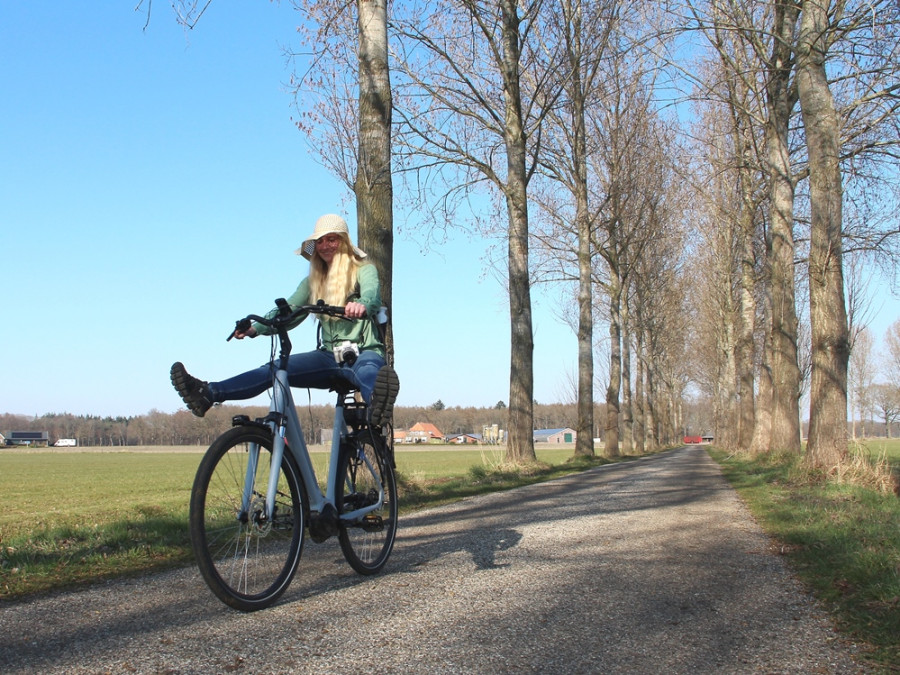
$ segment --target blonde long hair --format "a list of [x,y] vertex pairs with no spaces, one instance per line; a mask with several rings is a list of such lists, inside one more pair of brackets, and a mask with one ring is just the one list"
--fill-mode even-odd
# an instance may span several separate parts
[[357,282],[357,269],[363,262],[353,254],[348,237],[342,235],[339,249],[332,260],[330,268],[315,250],[311,256],[309,278],[310,302],[314,304],[321,299],[328,305],[341,306],[345,305],[349,296],[353,291]]

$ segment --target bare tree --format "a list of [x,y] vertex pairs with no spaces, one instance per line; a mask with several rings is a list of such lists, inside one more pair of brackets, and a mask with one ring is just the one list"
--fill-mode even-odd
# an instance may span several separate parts
[[631,289],[632,285],[630,278],[625,284],[623,291],[623,302],[621,315],[622,325],[622,355],[621,359],[622,367],[622,424],[621,449],[623,454],[627,455],[632,454],[634,447],[634,402],[632,390],[632,340],[633,320],[631,316],[631,304],[633,296]]
[[[797,365],[797,324],[794,294],[794,243],[793,228],[794,178],[791,171],[789,128],[797,94],[791,83],[793,35],[799,9],[793,0],[764,3],[731,0],[687,3],[692,18],[688,25],[703,33],[719,67],[700,71],[695,79],[698,94],[709,106],[718,101],[722,121],[730,119],[731,148],[715,171],[728,170],[734,174],[735,197],[731,212],[738,228],[734,264],[738,290],[733,302],[733,337],[719,336],[720,344],[738,353],[734,367],[737,382],[732,396],[730,380],[725,386],[722,406],[735,406],[733,437],[737,446],[758,451],[776,447],[800,451],[799,408],[799,369]],[[758,318],[765,318],[766,340],[759,345],[753,336]],[[760,363],[759,405],[754,405],[754,366]],[[730,367],[721,374],[730,379]]]
[[888,328],[885,335],[885,343],[886,351],[885,355],[886,373],[888,377],[888,381],[894,386],[900,388],[900,318],[891,324]]
[[[438,0],[411,9],[393,20],[404,49],[396,61],[404,76],[398,113],[401,118],[400,151],[424,190],[436,184],[428,178],[443,170],[451,178],[447,192],[440,198],[446,214],[450,214],[455,197],[466,197],[471,189],[485,181],[498,191],[506,214],[507,276],[510,307],[511,340],[508,460],[515,462],[534,460],[533,431],[533,347],[529,241],[528,187],[541,147],[540,125],[561,92],[557,57],[533,49],[537,27],[545,20],[543,0],[522,4],[509,0],[492,3],[473,0]],[[526,71],[532,74],[526,81],[521,74]]]
[[[705,365],[701,364],[714,404],[714,431],[716,442],[724,447],[736,449],[749,446],[749,439],[741,439],[741,426],[752,426],[753,386],[752,370],[748,382],[743,372],[754,365],[752,332],[754,323],[755,305],[752,299],[754,279],[752,253],[753,224],[756,214],[752,202],[750,185],[759,180],[752,175],[743,140],[750,133],[739,114],[730,112],[743,105],[726,72],[721,89],[732,94],[702,107],[695,128],[695,153],[700,156],[695,169],[689,172],[694,188],[691,212],[699,242],[696,258],[698,263],[695,270],[697,311],[704,329],[698,337],[703,337]],[[742,425],[742,396],[749,400],[751,420]],[[722,66],[714,62],[709,66],[714,73],[722,73]],[[721,79],[712,74],[713,82]]]
[[764,126],[769,193],[768,231],[766,238],[766,261],[765,307],[769,319],[764,353],[765,365],[765,394],[770,394],[770,415],[758,417],[758,423],[771,425],[755,430],[754,447],[759,450],[786,450],[800,453],[801,445],[799,410],[800,386],[801,378],[798,357],[798,323],[795,298],[794,181],[791,162],[789,138],[790,122],[798,95],[792,79],[793,65],[793,37],[799,13],[797,0],[776,0],[773,4],[771,49],[765,62],[766,90],[766,114]]
[[812,375],[810,395],[810,424],[806,460],[815,467],[836,465],[847,453],[847,370],[849,355],[849,332],[846,313],[842,261],[842,182],[840,162],[840,122],[828,82],[826,63],[830,0],[803,0],[799,35],[797,41],[797,84],[808,148],[811,215],[809,266],[811,335],[812,341]]
[[900,388],[892,384],[878,383],[872,386],[872,395],[874,404],[878,409],[885,427],[885,434],[888,438],[892,438],[892,425],[900,419]]
[[606,65],[607,83],[616,83],[610,88],[604,87],[589,118],[592,138],[598,149],[590,157],[594,203],[598,205],[593,247],[605,262],[603,274],[595,274],[595,283],[602,287],[608,300],[609,378],[606,393],[606,423],[604,431],[604,454],[611,458],[619,455],[623,355],[623,326],[630,281],[650,241],[664,236],[663,231],[672,226],[666,202],[672,198],[672,166],[671,129],[655,113],[651,96],[654,88],[653,72],[642,59],[616,53]]
[[[633,291],[630,310],[635,341],[635,359],[637,363],[634,400],[634,428],[635,450],[639,453],[657,448],[662,444],[675,441],[678,421],[672,413],[680,408],[680,402],[672,399],[682,397],[689,362],[684,335],[688,332],[687,287],[682,266],[685,260],[681,252],[686,250],[684,223],[664,201],[656,215],[665,226],[654,226],[655,234],[643,248],[632,277]],[[673,204],[683,204],[685,199],[675,192],[667,196]]]
[[865,424],[866,414],[871,408],[871,389],[874,378],[873,340],[871,333],[866,327],[861,327],[856,333],[850,356],[848,379],[849,385],[849,393],[857,414],[853,415],[851,427],[853,439],[857,438],[857,419],[862,426],[862,436],[866,437],[866,429]]
[[[897,254],[893,230],[873,209],[886,202],[877,196],[879,180],[884,189],[885,167],[896,167],[898,88],[895,77],[899,6],[886,0],[840,2],[785,0],[757,3],[740,0],[687,1],[692,28],[703,31],[731,76],[755,94],[741,114],[763,130],[766,151],[758,154],[769,178],[769,193],[764,284],[760,285],[763,310],[771,326],[762,354],[760,395],[767,404],[765,414],[758,415],[752,447],[800,450],[798,401],[801,390],[800,346],[794,286],[794,264],[798,253],[793,230],[805,224],[794,215],[797,182],[808,178],[809,220],[809,270],[817,270],[820,277],[810,276],[810,306],[815,316],[811,330],[815,368],[812,398],[817,401],[814,427],[823,431],[820,421],[834,418],[837,404],[829,403],[826,394],[840,398],[842,361],[846,362],[846,320],[838,316],[841,256],[845,250],[866,250],[893,261]],[[855,184],[853,221],[845,218],[842,172]],[[792,131],[793,111],[802,95],[803,136]],[[706,97],[717,98],[714,87],[703,88]],[[842,426],[836,422],[825,435]]]
[[[593,306],[593,263],[592,232],[594,225],[593,209],[590,202],[588,152],[596,143],[589,142],[587,120],[601,72],[600,65],[610,45],[609,37],[617,23],[618,0],[588,4],[580,0],[559,0],[559,15],[550,18],[545,41],[562,45],[564,94],[557,109],[548,116],[543,171],[570,194],[574,209],[572,216],[577,270],[578,410],[576,456],[590,456],[594,454],[593,439],[594,415]],[[549,196],[537,199],[551,225],[548,236],[537,236],[550,265],[561,270],[554,278],[565,279],[570,275],[565,271],[570,256],[563,254],[559,243],[570,240],[566,214],[570,209],[560,204],[554,193],[556,189],[548,187]]]

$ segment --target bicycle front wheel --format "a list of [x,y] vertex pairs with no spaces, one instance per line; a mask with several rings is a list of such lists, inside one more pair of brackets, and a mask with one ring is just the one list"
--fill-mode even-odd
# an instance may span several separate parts
[[[395,474],[387,455],[382,437],[367,431],[362,431],[348,438],[341,450],[336,500],[341,516],[339,531],[339,541],[345,560],[360,574],[369,575],[377,573],[385,564],[392,550],[396,534],[398,509]],[[367,511],[351,519],[346,519],[344,515],[361,510]],[[371,510],[367,508],[380,502],[380,506]]]
[[192,491],[190,509],[190,530],[193,549],[202,576],[215,595],[227,605],[243,611],[254,611],[271,605],[287,588],[296,570],[302,551],[307,503],[305,491],[295,464],[287,451],[281,463],[274,514],[270,520],[265,516],[265,503],[271,464],[272,436],[267,429],[259,427],[236,427],[221,435],[208,449],[198,469]]

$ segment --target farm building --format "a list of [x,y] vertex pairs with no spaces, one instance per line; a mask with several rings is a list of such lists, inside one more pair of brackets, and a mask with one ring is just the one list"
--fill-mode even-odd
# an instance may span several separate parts
[[447,442],[453,444],[476,444],[482,442],[482,436],[478,434],[458,434],[447,437]]
[[3,443],[8,446],[32,446],[47,447],[49,444],[49,434],[45,431],[7,431],[0,435],[3,439]]
[[534,442],[559,444],[566,443],[574,443],[576,438],[576,433],[574,429],[568,428],[560,428],[556,429],[552,429],[534,430],[533,437]]
[[444,435],[438,430],[436,426],[430,423],[416,423],[406,432],[406,436],[403,442],[412,443],[427,443],[433,441],[444,441]]

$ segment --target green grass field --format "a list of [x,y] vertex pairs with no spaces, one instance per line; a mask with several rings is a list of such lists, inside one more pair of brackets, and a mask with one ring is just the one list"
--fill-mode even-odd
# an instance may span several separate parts
[[900,439],[870,438],[872,439],[861,439],[856,443],[874,460],[878,460],[883,457],[897,470],[900,470]]
[[[162,447],[116,452],[37,450],[0,452],[0,599],[180,564],[191,560],[188,527],[188,508],[193,478],[205,448],[188,449]],[[565,466],[572,449],[538,450],[538,459],[552,467],[532,476],[499,475],[494,481],[483,480],[501,461],[499,450],[450,449],[442,445],[428,450],[399,448],[396,457],[401,480],[401,508],[407,510],[519,484],[576,470]],[[326,477],[328,453],[313,448],[312,457],[318,476]]]

